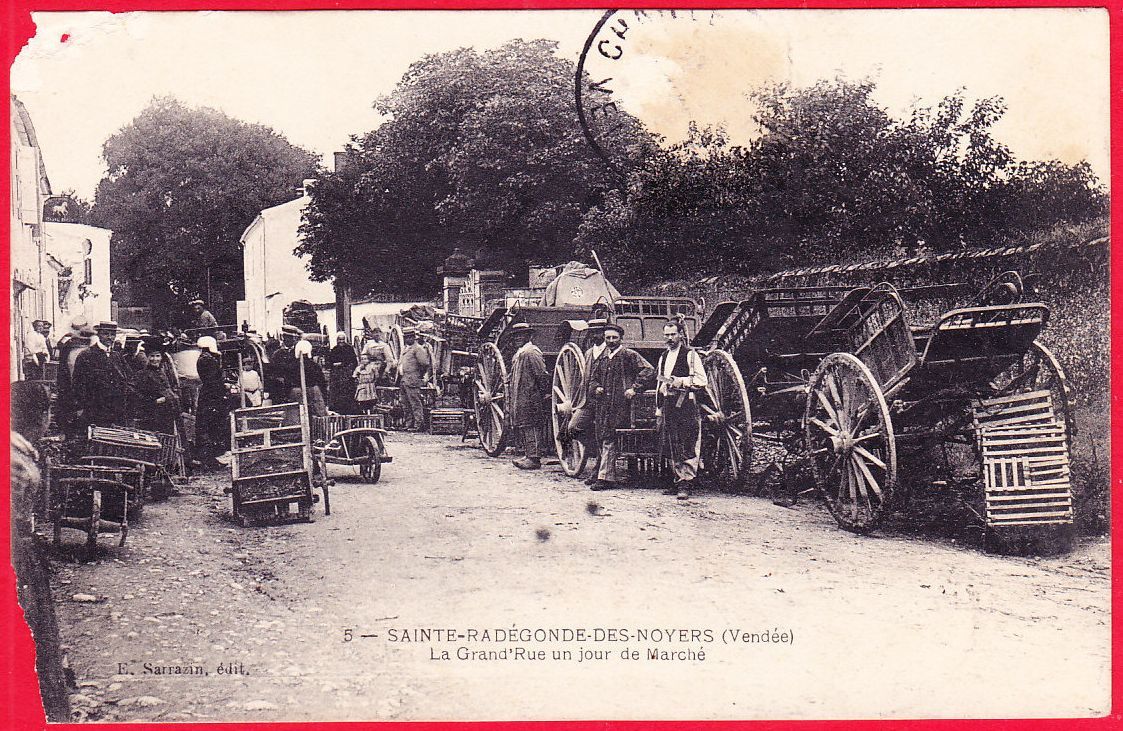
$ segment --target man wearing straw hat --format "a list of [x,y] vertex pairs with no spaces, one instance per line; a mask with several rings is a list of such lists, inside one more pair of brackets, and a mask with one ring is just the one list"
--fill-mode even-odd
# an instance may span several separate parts
[[533,341],[535,329],[527,323],[517,323],[510,328],[514,338],[521,339],[521,343],[512,360],[510,399],[508,406],[510,410],[510,423],[521,436],[524,449],[524,457],[515,460],[512,464],[521,469],[541,469],[540,447],[546,415],[546,401],[548,397],[551,379],[546,369],[542,352]]

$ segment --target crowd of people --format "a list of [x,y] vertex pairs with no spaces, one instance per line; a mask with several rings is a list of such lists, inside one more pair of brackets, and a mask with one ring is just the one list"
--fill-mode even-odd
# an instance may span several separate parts
[[[699,399],[709,383],[699,354],[688,345],[686,328],[682,319],[670,320],[663,327],[665,349],[654,367],[637,351],[624,345],[624,329],[596,318],[587,324],[591,344],[584,353],[587,374],[561,439],[580,441],[587,453],[598,461],[594,475],[586,481],[594,491],[610,489],[625,481],[618,468],[620,451],[617,430],[630,426],[632,400],[645,391],[654,387],[656,425],[662,453],[669,458],[676,481],[664,491],[682,500],[688,499],[700,465],[701,423]],[[528,323],[516,323],[510,330],[520,345],[513,358],[510,383],[510,423],[521,439],[524,455],[513,462],[516,467],[528,470],[539,469],[552,381],[540,349],[534,342],[535,328]]]

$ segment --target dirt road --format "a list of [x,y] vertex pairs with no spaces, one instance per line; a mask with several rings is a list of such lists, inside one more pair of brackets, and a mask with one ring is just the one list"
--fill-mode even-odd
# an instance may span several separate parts
[[451,437],[392,434],[394,458],[377,486],[360,484],[349,469],[333,468],[332,514],[307,524],[241,530],[230,522],[225,476],[195,480],[167,503],[150,504],[122,549],[105,536],[100,561],[88,564],[59,562],[54,579],[62,636],[81,687],[72,704],[87,720],[168,721],[589,718],[774,718],[1089,715],[1109,709],[1109,556],[1107,539],[1084,539],[1067,557],[999,558],[936,537],[914,538],[894,529],[864,538],[840,531],[823,508],[810,502],[788,510],[761,498],[702,492],[684,504],[648,488],[595,493],[553,468],[526,474]]

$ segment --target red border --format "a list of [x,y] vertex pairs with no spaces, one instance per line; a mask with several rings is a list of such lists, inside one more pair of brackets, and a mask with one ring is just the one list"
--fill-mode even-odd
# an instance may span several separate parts
[[[366,9],[512,9],[703,8],[786,8],[1081,7],[1105,8],[1109,11],[1111,64],[1111,179],[1113,192],[1120,188],[1121,94],[1115,93],[1123,82],[1123,42],[1119,33],[1123,0],[1090,3],[1073,0],[918,0],[749,0],[745,2],[682,0],[668,3],[649,0],[593,3],[575,0],[4,0],[5,11],[1,19],[5,57],[8,67],[36,29],[30,15],[32,11],[235,10]],[[1123,728],[1123,716],[1118,701],[1123,684],[1119,670],[1123,655],[1119,622],[1112,621],[1112,713],[1101,719],[1001,720],[659,722],[589,721],[584,722],[436,723],[393,723],[398,727],[414,729],[554,729],[645,731],[649,729],[744,729],[789,728],[804,731],[839,729],[954,731],[965,729],[1076,731]],[[34,667],[34,646],[15,597],[15,578],[9,560],[0,561],[0,687],[0,728],[16,730],[46,728]],[[204,728],[209,729],[261,728],[276,731],[324,726],[353,729],[389,726],[388,722],[318,724],[276,723],[250,724],[98,724],[96,728],[115,729],[161,728],[176,729]],[[1120,485],[1123,471],[1123,428],[1118,428],[1121,406],[1112,391],[1112,487]],[[1113,618],[1121,596],[1121,542],[1112,541],[1112,596]],[[1113,246],[1111,256],[1111,291],[1123,288],[1123,252]],[[1123,307],[1120,297],[1114,297],[1111,305],[1113,346],[1119,344]],[[1111,218],[1113,229],[1123,222],[1119,197],[1113,196]],[[1111,370],[1113,387],[1123,376],[1123,358],[1113,358]],[[0,418],[8,419],[9,392],[0,390]],[[1119,526],[1123,508],[1117,499],[1112,504],[1112,527]],[[4,546],[9,545],[7,512],[9,491],[4,489],[5,518],[3,522]],[[9,464],[8,448],[0,452],[0,466],[7,475]],[[0,245],[0,256],[6,269],[10,265],[8,245]],[[8,156],[10,125],[4,125],[4,151]],[[50,728],[89,729],[90,725],[60,724]],[[4,165],[4,194],[6,203],[10,165]],[[8,351],[2,351],[0,363],[7,371]],[[5,96],[10,95],[10,76],[5,76]],[[8,223],[4,220],[4,241],[9,241]]]

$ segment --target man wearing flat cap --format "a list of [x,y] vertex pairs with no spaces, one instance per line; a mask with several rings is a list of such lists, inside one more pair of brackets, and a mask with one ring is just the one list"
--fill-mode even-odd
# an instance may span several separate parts
[[197,330],[208,329],[216,329],[218,326],[216,319],[205,307],[205,302],[201,299],[195,299],[189,303],[193,312],[193,318],[189,325],[189,329]]
[[654,381],[654,369],[638,352],[622,345],[623,329],[614,323],[605,327],[605,350],[593,365],[589,373],[588,391],[596,409],[595,415],[596,435],[600,445],[600,456],[597,479],[590,488],[596,490],[608,489],[622,481],[617,469],[618,447],[616,433],[616,428],[624,428],[630,425],[631,400]]
[[106,321],[98,324],[96,331],[97,336],[90,346],[78,356],[75,362],[72,386],[76,412],[76,422],[79,435],[84,434],[88,425],[111,426],[122,424],[125,417],[123,409],[128,391],[124,364],[115,362],[121,357],[111,351],[117,332],[117,323]]
[[424,426],[424,409],[421,394],[426,378],[432,367],[429,352],[417,342],[416,332],[415,328],[408,328],[403,331],[405,346],[402,352],[398,370],[400,391],[406,412],[406,430],[413,432],[420,431]]
[[512,360],[509,422],[518,432],[522,440],[525,456],[514,461],[514,465],[521,469],[539,469],[541,465],[541,446],[546,416],[546,400],[550,392],[551,378],[546,369],[543,354],[533,340],[535,329],[526,323],[517,323],[511,327],[512,336],[520,345]]

